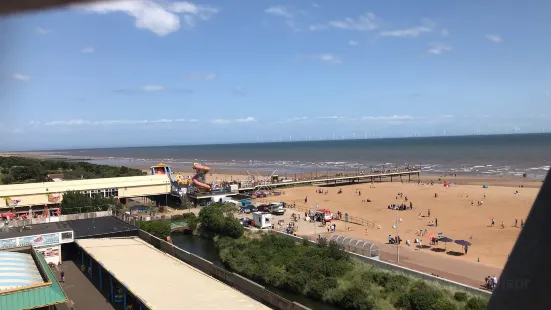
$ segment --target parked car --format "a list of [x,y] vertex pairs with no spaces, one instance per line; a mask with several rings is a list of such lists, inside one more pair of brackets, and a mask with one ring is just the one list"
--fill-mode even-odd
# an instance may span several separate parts
[[276,215],[284,215],[285,211],[286,211],[282,204],[280,203],[276,203],[278,204],[271,204],[269,210],[270,213]]
[[270,205],[264,204],[263,205],[259,205],[257,208],[258,211],[261,212],[270,212]]
[[259,211],[257,209],[254,205],[248,204],[250,205],[248,205],[241,207],[239,211],[243,213],[249,214],[250,213]]
[[249,218],[241,218],[240,220],[240,224],[244,226],[244,227],[248,227],[251,226],[252,220]]

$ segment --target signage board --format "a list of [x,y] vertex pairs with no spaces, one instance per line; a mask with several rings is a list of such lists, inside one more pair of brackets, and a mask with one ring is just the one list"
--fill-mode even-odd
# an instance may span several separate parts
[[49,204],[50,203],[59,203],[61,200],[61,194],[57,193],[58,194],[49,194],[47,195]]
[[6,239],[0,240],[0,249],[5,249],[12,248],[17,246],[17,238],[13,238],[9,239]]
[[4,239],[0,239],[0,249],[5,249],[17,247],[28,246],[38,247],[53,246],[58,245],[62,243],[69,243],[74,241],[73,231],[67,231],[63,232],[59,232],[47,234],[28,236],[14,238]]
[[18,246],[40,246],[58,244],[60,240],[59,235],[59,233],[50,233],[52,234],[48,234],[33,236],[20,237],[19,239]]

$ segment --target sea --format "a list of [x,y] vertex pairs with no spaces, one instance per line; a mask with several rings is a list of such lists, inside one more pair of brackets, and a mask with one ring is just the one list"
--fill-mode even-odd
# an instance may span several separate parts
[[216,169],[243,171],[255,171],[285,173],[368,171],[372,169],[391,169],[397,167],[421,167],[425,173],[443,174],[450,173],[489,176],[526,176],[532,178],[543,179],[549,170],[551,163],[551,134],[536,134],[484,135],[432,137],[370,139],[259,143],[195,145],[108,148],[64,150],[49,152],[50,156],[86,160],[93,163],[114,165],[141,166],[153,165],[162,162],[181,169],[190,168],[194,162],[209,164]]

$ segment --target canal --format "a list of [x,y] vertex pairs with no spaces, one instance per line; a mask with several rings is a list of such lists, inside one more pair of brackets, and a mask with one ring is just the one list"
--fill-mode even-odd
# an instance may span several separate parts
[[[174,245],[184,250],[199,256],[209,261],[222,268],[225,268],[219,257],[214,241],[187,234],[179,233],[172,233],[171,238]],[[339,308],[296,294],[283,291],[274,287],[264,286],[269,290],[287,299],[301,304],[313,310],[338,310]]]

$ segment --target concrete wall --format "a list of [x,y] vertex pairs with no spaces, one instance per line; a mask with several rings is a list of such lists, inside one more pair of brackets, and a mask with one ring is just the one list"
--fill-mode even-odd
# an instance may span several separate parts
[[[412,277],[434,282],[454,289],[459,291],[463,291],[474,295],[487,297],[491,296],[491,292],[486,291],[460,283],[431,275],[411,269],[376,259],[371,258],[347,251],[351,256],[361,261],[385,270],[399,272]],[[276,231],[271,232],[276,233],[299,242],[303,242],[303,238]],[[310,240],[311,244],[316,244],[316,243]]]
[[171,184],[162,184],[160,185],[155,185],[135,187],[119,187],[118,192],[118,197],[136,197],[153,195],[162,194],[170,194]]
[[140,230],[138,237],[164,252],[171,255],[209,275],[243,292],[252,297],[261,301],[271,307],[283,310],[309,310],[309,308],[295,302],[292,302],[280,296],[269,291],[262,286],[235,273],[230,272],[217,266],[210,262],[198,256],[183,250],[144,231]]
[[75,220],[93,218],[101,217],[112,216],[112,211],[103,211],[84,213],[72,214],[64,215],[53,217],[52,216],[44,218],[38,218],[28,219],[24,221],[24,225],[39,224],[54,222],[62,222],[64,221]]

